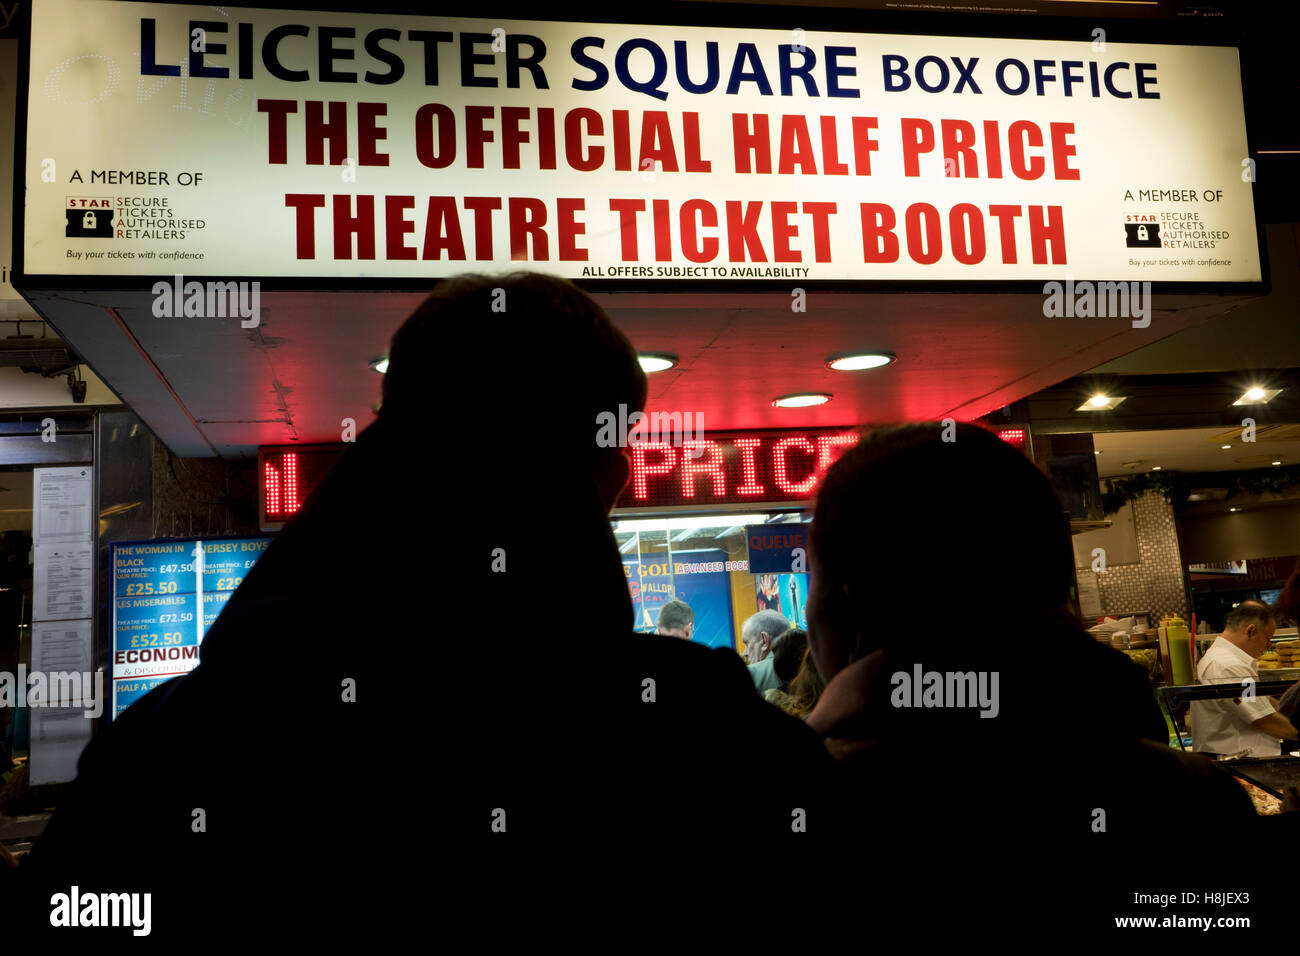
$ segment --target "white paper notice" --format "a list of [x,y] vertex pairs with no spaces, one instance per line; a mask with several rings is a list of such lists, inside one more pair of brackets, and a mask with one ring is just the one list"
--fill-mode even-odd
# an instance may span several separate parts
[[34,620],[65,620],[91,617],[93,550],[89,540],[78,541],[57,539],[43,540],[35,545],[34,568]]
[[77,760],[91,737],[94,720],[104,707],[105,681],[103,676],[94,674],[92,666],[92,629],[90,619],[61,622],[37,622],[33,624],[31,673],[44,675],[44,697],[47,702],[67,703],[67,697],[77,701],[77,706],[31,706],[31,785],[68,782],[75,778]]
[[61,672],[75,672],[82,675],[89,674],[92,668],[91,620],[75,620],[64,622],[38,622],[33,625],[32,642],[31,671],[49,674]]
[[40,708],[31,709],[30,768],[30,785],[35,785],[69,782],[75,778],[78,758],[91,738],[93,721],[86,718],[82,708]]
[[1081,616],[1086,620],[1099,617],[1103,614],[1098,580],[1096,573],[1090,570],[1079,569],[1077,573],[1078,592]]
[[92,469],[88,466],[33,469],[33,538],[39,542],[49,542],[55,539],[88,539],[92,532],[91,517]]

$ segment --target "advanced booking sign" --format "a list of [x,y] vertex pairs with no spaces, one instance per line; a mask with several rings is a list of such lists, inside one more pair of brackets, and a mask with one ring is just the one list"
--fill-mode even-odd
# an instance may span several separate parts
[[523,267],[580,280],[924,280],[978,282],[1064,279],[1230,283],[1262,280],[1237,49],[1072,39],[1042,40],[444,18],[69,0],[39,0],[34,4],[25,175],[24,272],[37,274],[425,278]]
[[169,539],[119,543],[112,546],[113,590],[113,640],[111,663],[113,694],[113,718],[155,686],[198,666],[201,640],[246,574],[269,545],[270,537],[238,539]]

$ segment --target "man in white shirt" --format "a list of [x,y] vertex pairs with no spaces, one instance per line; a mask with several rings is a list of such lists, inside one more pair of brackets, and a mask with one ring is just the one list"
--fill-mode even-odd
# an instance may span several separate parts
[[[1228,756],[1248,749],[1251,756],[1275,756],[1281,753],[1279,738],[1296,740],[1297,732],[1291,721],[1278,712],[1273,701],[1266,697],[1238,696],[1240,697],[1191,702],[1190,722],[1194,750]],[[1244,689],[1259,680],[1256,659],[1267,650],[1276,627],[1272,612],[1259,601],[1245,601],[1229,612],[1225,620],[1225,629],[1198,663],[1197,674],[1199,683],[1237,683]]]

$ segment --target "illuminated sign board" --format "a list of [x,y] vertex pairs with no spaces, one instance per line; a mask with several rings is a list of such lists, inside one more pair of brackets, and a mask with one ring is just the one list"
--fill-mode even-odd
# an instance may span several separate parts
[[1094,41],[1091,34],[1052,40],[467,18],[78,0],[35,0],[27,107],[23,271],[29,275],[339,277],[427,280],[462,273],[528,268],[576,279],[655,282],[930,281],[976,283],[1063,280],[1256,283],[1262,278],[1238,51],[1232,47]]
[[113,717],[156,686],[194,668],[199,662],[199,647],[207,631],[240,583],[272,541],[265,538],[179,539],[124,542],[112,544],[113,637],[110,660],[113,695]]
[[267,446],[258,449],[259,526],[263,531],[278,530],[292,516],[342,455],[346,445],[307,446]]
[[793,503],[810,500],[827,468],[861,437],[856,430],[839,428],[750,432],[706,433],[706,437],[694,440],[632,443],[627,452],[631,463],[630,480],[618,502],[619,509]]

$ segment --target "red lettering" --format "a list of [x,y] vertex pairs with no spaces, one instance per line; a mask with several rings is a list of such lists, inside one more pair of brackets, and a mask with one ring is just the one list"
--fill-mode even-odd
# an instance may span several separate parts
[[[1056,264],[1066,263],[1065,235],[1062,206],[1030,206],[1028,216],[1032,259],[1035,264],[1046,264],[1047,243],[1051,244],[1051,263]],[[1045,207],[1048,215],[1048,221],[1044,221],[1043,213]]]
[[581,198],[557,198],[558,240],[558,257],[560,261],[588,261],[588,251],[577,246],[576,242],[578,237],[585,235],[585,223],[576,222],[576,214],[585,209],[585,200]]
[[796,448],[810,456],[815,456],[816,452],[813,443],[803,436],[791,436],[778,441],[773,451],[774,481],[778,488],[785,494],[792,497],[801,497],[811,492],[819,477],[815,466],[804,480],[797,482],[791,481],[788,474],[789,466],[787,459],[790,449]]
[[[942,241],[939,214],[935,207],[926,203],[916,203],[909,206],[905,213],[905,227],[909,254],[918,264],[932,264],[942,256]],[[924,233],[922,229],[922,220],[924,220]]]
[[[454,161],[456,154],[455,120],[451,110],[443,104],[426,104],[417,111],[415,128],[416,138],[416,154],[420,163],[429,168],[445,168]],[[433,133],[435,123],[437,128],[436,147]]]
[[386,257],[391,260],[412,260],[416,258],[416,251],[405,244],[405,235],[414,231],[414,224],[405,217],[404,210],[414,208],[415,201],[414,196],[387,195],[385,199],[385,243]]
[[493,235],[492,212],[501,209],[501,200],[496,197],[466,197],[462,200],[465,207],[474,213],[475,248],[475,259],[480,260],[489,260],[493,258]]
[[[758,114],[753,117],[753,132],[749,126],[750,118],[748,114],[732,114],[735,172],[740,173],[749,173],[753,171],[766,174],[771,172],[771,157],[770,140],[767,114]],[[754,157],[753,169],[751,169],[751,151]]]
[[645,200],[631,199],[609,199],[611,211],[618,212],[620,219],[621,253],[623,261],[637,261],[638,255],[637,214],[645,210]]
[[[641,442],[631,445],[631,464],[633,493],[635,498],[643,500],[648,496],[648,479],[653,476],[660,476],[669,474],[676,464],[677,452],[668,442]],[[655,465],[650,465],[646,458],[652,451],[663,455],[662,461]]]
[[[712,440],[691,440],[683,442],[681,476],[683,497],[695,498],[695,480],[698,475],[705,475],[709,477],[713,496],[720,497],[726,495],[726,481],[723,469],[723,456],[717,442]],[[692,460],[692,452],[700,453],[699,460]]]
[[871,130],[876,129],[878,125],[877,119],[873,117],[860,117],[856,116],[851,119],[854,144],[855,174],[860,176],[871,174],[870,163],[870,153],[879,149],[879,144],[871,138]]
[[547,214],[545,203],[539,199],[524,197],[511,197],[508,201],[508,222],[511,256],[512,260],[529,260],[529,244],[531,240],[533,261],[546,261],[549,257],[549,245],[548,238],[543,228],[546,224]]
[[381,102],[361,102],[357,104],[358,128],[358,165],[389,166],[389,154],[377,152],[377,142],[387,139],[387,132],[376,125],[376,118],[386,115],[387,105]]
[[1026,153],[1027,147],[1040,147],[1044,144],[1041,132],[1035,123],[1027,121],[1017,121],[1010,126],[1008,133],[1010,164],[1013,174],[1022,179],[1036,179],[1042,176],[1045,170],[1045,160],[1040,156],[1027,157]]
[[330,148],[329,166],[341,165],[347,157],[347,104],[341,101],[329,101],[328,106],[328,120],[324,119],[323,108],[325,104],[320,101],[307,100],[305,110],[306,163],[312,165],[324,164],[324,145],[327,140]]
[[758,221],[762,208],[762,201],[743,204],[739,201],[727,201],[726,205],[729,252],[730,260],[734,262],[744,262],[747,249],[750,256],[750,261],[766,262],[767,258],[757,231]]
[[1065,137],[1075,132],[1073,123],[1050,123],[1049,127],[1054,168],[1054,175],[1057,180],[1078,180],[1080,176],[1079,171],[1070,167],[1068,161],[1070,157],[1075,155],[1077,151],[1075,147],[1065,141]]
[[422,259],[440,259],[444,250],[448,253],[448,259],[453,261],[465,259],[465,250],[459,222],[459,216],[452,196],[431,196],[428,203]]
[[741,451],[742,481],[740,486],[736,488],[735,494],[750,496],[764,494],[764,487],[757,482],[756,465],[756,450],[761,446],[761,438],[742,438],[734,440],[733,444]]
[[323,194],[286,194],[285,199],[286,206],[295,210],[296,255],[297,259],[315,259],[315,222],[314,209],[325,206],[325,198]]
[[897,263],[899,256],[898,240],[893,230],[896,224],[896,217],[891,205],[879,203],[860,203],[860,211],[863,237],[864,263]]
[[375,259],[375,204],[373,195],[359,195],[355,197],[357,201],[357,213],[354,217],[351,212],[351,196],[343,194],[333,196],[334,259],[339,260],[352,259],[353,247],[352,235],[356,236],[357,259],[370,260]]
[[684,202],[679,212],[679,228],[684,256],[691,262],[702,263],[712,261],[717,255],[720,241],[715,237],[698,237],[695,215],[699,214],[700,227],[716,227],[718,223],[716,210],[712,204],[703,200],[693,199]]
[[603,135],[603,121],[597,110],[586,108],[578,108],[568,112],[565,117],[565,142],[566,160],[571,167],[580,171],[592,171],[600,167],[604,158],[604,147],[593,145],[588,153],[584,156],[582,150],[582,126],[584,122],[592,135]]
[[778,174],[794,174],[796,164],[802,173],[816,175],[817,170],[810,137],[805,117],[799,114],[783,115],[779,151]]
[[904,172],[906,177],[916,177],[920,176],[919,165],[919,154],[934,150],[933,126],[925,119],[902,118],[901,122],[904,160]]
[[268,114],[268,164],[285,164],[287,160],[287,114],[297,112],[297,102],[293,100],[269,99],[258,99],[257,110]]

